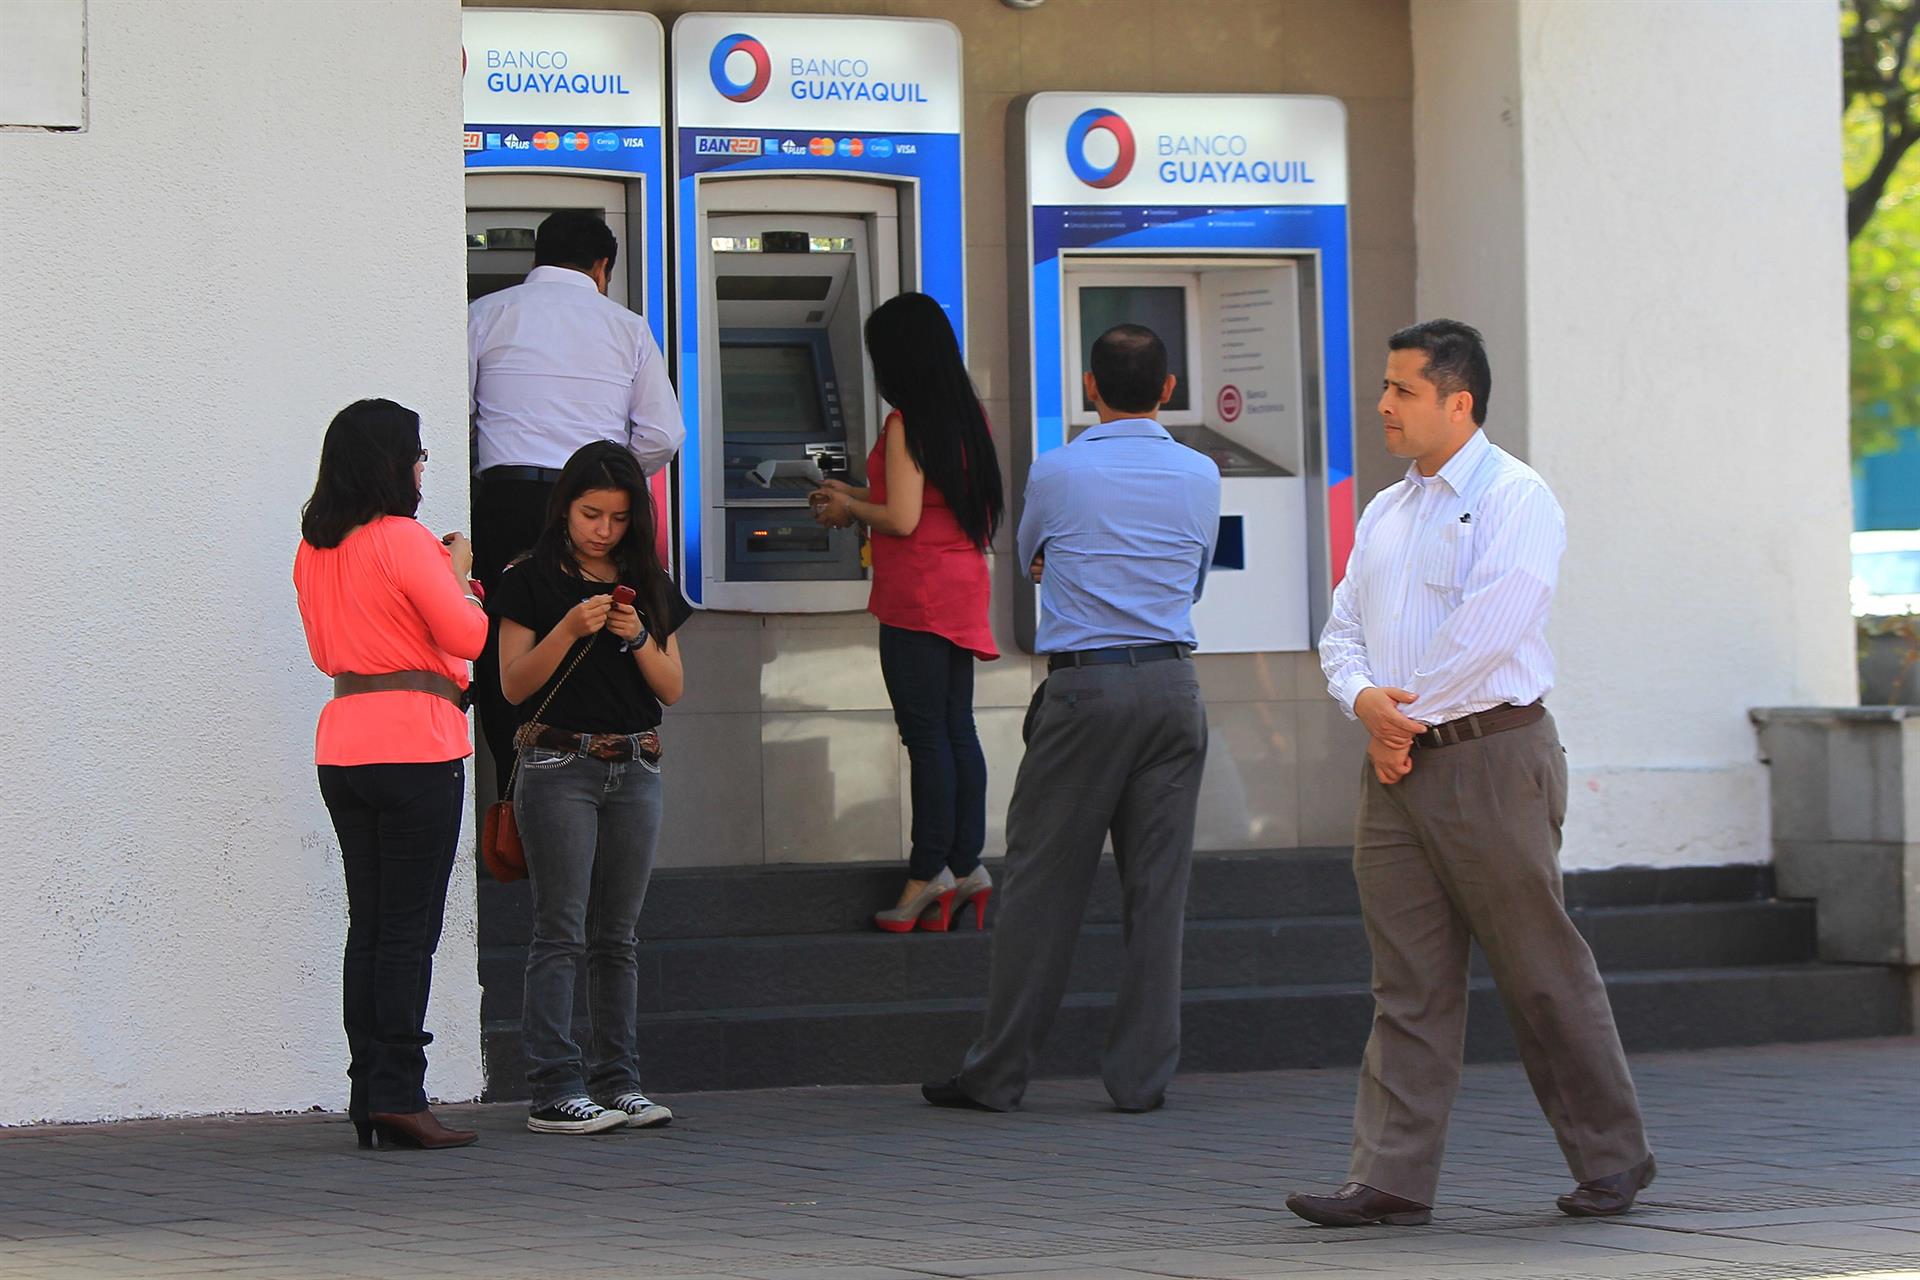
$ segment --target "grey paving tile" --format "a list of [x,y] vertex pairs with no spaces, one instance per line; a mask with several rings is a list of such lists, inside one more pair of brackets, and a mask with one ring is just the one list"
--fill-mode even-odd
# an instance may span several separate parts
[[1093,1081],[1040,1081],[1024,1114],[983,1119],[930,1110],[903,1087],[716,1094],[689,1099],[671,1131],[580,1142],[527,1135],[516,1107],[446,1107],[450,1119],[482,1130],[482,1144],[456,1153],[358,1153],[345,1124],[311,1117],[180,1121],[13,1132],[0,1138],[0,1280],[58,1274],[249,1276],[264,1280],[415,1276],[681,1276],[703,1280],[1008,1276],[1260,1280],[1280,1276],[1453,1280],[1767,1280],[1913,1269],[1920,1246],[1920,1159],[1903,1139],[1920,1107],[1912,1040],[1655,1055],[1634,1063],[1663,1172],[1636,1215],[1614,1223],[1572,1222],[1553,1211],[1552,1197],[1571,1183],[1517,1067],[1469,1067],[1459,1094],[1437,1220],[1426,1229],[1332,1232],[1301,1224],[1281,1208],[1288,1190],[1335,1186],[1345,1169],[1352,1070],[1180,1078],[1168,1109],[1143,1118],[1112,1115]]

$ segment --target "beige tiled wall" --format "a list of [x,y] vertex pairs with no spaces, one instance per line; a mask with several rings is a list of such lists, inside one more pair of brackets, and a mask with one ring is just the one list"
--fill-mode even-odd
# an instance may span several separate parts
[[[1410,25],[1406,0],[1050,0],[1028,12],[988,0],[540,0],[543,7],[645,9],[667,22],[687,11],[804,12],[939,17],[961,30],[965,64],[970,366],[994,423],[1010,423],[1015,398],[1008,347],[1006,116],[1018,96],[1044,90],[1283,92],[1327,94],[1343,99],[1349,111],[1360,495],[1363,500],[1396,477],[1397,468],[1379,447],[1371,414],[1387,333],[1415,319]],[[803,618],[707,614],[682,632],[690,692],[668,715],[668,823],[661,860],[671,866],[903,857],[908,821],[905,767],[879,677],[872,619],[862,615]],[[1204,849],[1270,848],[1349,842],[1361,757],[1355,729],[1327,699],[1310,653],[1199,657],[1213,728],[1198,840]],[[1006,657],[977,669],[976,713],[990,768],[989,853],[1003,849],[1005,807],[1020,752],[1021,713],[1042,671],[1012,644],[1012,576],[995,564],[994,625]]]

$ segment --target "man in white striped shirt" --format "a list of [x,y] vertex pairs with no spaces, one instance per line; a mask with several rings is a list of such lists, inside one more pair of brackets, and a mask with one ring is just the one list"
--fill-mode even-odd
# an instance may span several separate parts
[[1428,1222],[1464,1046],[1470,941],[1485,952],[1534,1090],[1579,1186],[1557,1201],[1573,1217],[1625,1213],[1656,1172],[1605,989],[1589,949],[1564,910],[1558,857],[1567,796],[1566,756],[1542,701],[1554,682],[1545,630],[1566,538],[1562,511],[1542,478],[1483,434],[1491,377],[1481,336],[1468,324],[1436,319],[1393,334],[1379,408],[1389,452],[1412,461],[1405,478],[1368,504],[1319,649],[1331,694],[1369,730],[1354,867],[1373,959],[1374,1022],[1360,1072],[1349,1182],[1331,1195],[1290,1195],[1289,1209],[1325,1226]]

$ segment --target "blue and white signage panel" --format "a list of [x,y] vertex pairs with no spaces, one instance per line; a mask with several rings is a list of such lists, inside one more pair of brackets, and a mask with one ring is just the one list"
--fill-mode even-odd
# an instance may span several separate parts
[[[1322,413],[1327,523],[1326,552],[1332,582],[1343,574],[1353,530],[1352,375],[1345,107],[1336,99],[1279,95],[1220,95],[1040,93],[1028,102],[1025,133],[1033,328],[1034,453],[1064,444],[1069,434],[1062,254],[1220,254],[1237,252],[1313,256],[1318,262]],[[1206,398],[1211,422],[1231,424],[1258,407],[1224,385]]]
[[465,165],[469,171],[512,170],[644,180],[646,295],[640,306],[664,351],[666,344],[664,89],[664,32],[657,18],[648,13],[496,9],[463,9],[462,18]]
[[[954,25],[935,19],[695,13],[682,16],[673,25],[673,156],[676,215],[678,373],[689,436],[683,450],[683,476],[698,476],[704,446],[700,420],[701,322],[699,281],[698,185],[703,179],[728,176],[852,178],[895,182],[914,206],[916,242],[901,249],[917,289],[938,300],[965,347],[965,257],[962,128],[964,113],[961,42]],[[702,533],[698,483],[682,481],[684,586],[697,605],[701,586]]]
[[957,29],[945,21],[923,19],[734,14],[688,14],[674,23],[675,115],[678,127],[753,130],[786,123],[841,133],[960,134],[963,114],[960,41]]

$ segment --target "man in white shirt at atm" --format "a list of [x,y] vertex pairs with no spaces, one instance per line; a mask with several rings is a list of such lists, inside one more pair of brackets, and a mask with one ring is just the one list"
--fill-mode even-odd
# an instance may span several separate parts
[[[478,298],[470,304],[468,327],[470,412],[476,472],[472,507],[475,575],[489,589],[503,566],[530,548],[541,530],[554,483],[567,460],[585,444],[606,439],[625,444],[649,476],[661,470],[684,442],[685,426],[662,356],[643,317],[605,296],[619,250],[615,235],[599,215],[585,210],[561,210],[544,218],[536,232],[533,269],[523,283]],[[481,723],[498,769],[510,762],[514,713],[498,692],[497,655],[491,643],[476,665],[473,685]]]

